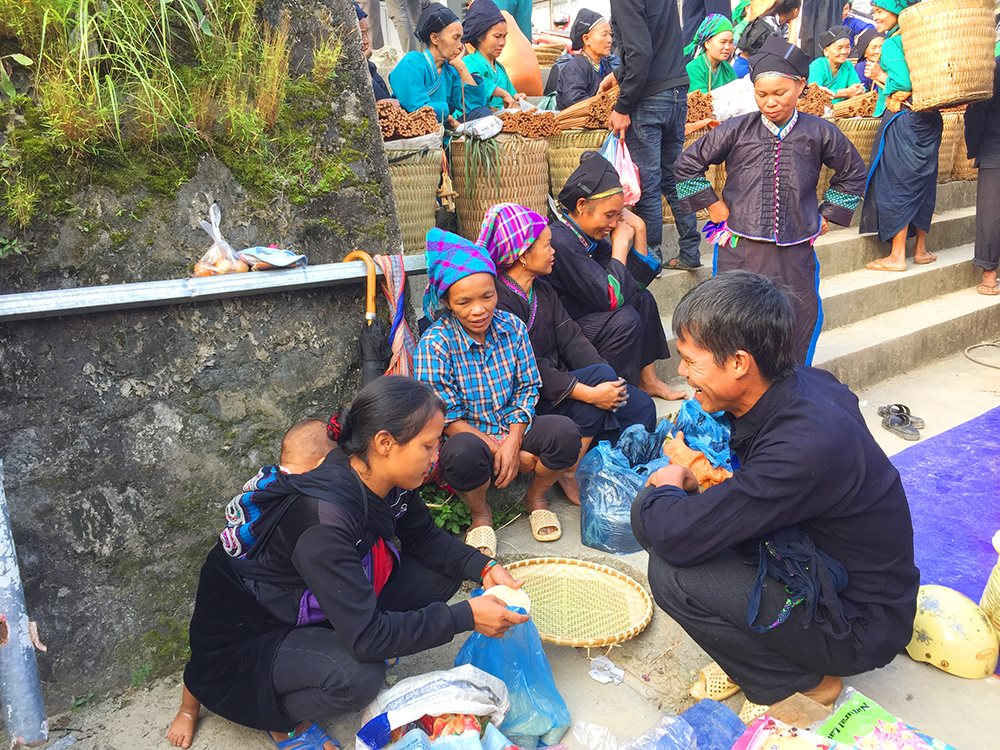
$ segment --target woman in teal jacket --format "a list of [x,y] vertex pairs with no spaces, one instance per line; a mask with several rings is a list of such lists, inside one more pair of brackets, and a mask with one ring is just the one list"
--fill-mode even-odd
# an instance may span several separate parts
[[856,95],[863,94],[865,89],[853,65],[847,62],[851,49],[851,30],[846,26],[834,26],[820,36],[824,56],[815,59],[810,65],[808,82],[816,84],[832,92],[834,104]]
[[461,121],[489,114],[484,87],[478,85],[461,60],[463,28],[458,18],[447,6],[432,2],[421,14],[415,32],[416,36],[427,48],[421,52],[411,51],[404,56],[389,75],[390,84],[403,109],[410,113],[429,105],[435,112],[439,121],[454,127]]

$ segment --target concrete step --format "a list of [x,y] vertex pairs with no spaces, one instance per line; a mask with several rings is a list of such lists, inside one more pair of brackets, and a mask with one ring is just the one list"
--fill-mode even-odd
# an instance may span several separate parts
[[975,285],[981,272],[971,264],[975,246],[969,244],[937,251],[938,261],[927,265],[910,264],[905,273],[882,272],[860,269],[820,280],[820,294],[823,301],[824,319],[823,332],[855,323],[869,317],[927,300],[939,295],[970,288]]
[[[815,248],[820,263],[822,279],[864,268],[865,264],[888,253],[888,245],[879,241],[876,235],[859,235],[856,229],[848,228],[832,231],[817,240]],[[936,213],[928,237],[928,248],[935,252],[973,242],[975,238],[975,207],[960,207]],[[703,266],[695,271],[665,271],[660,278],[652,282],[649,288],[663,313],[670,311],[688,290],[710,276],[712,267],[712,249],[703,245],[702,260]],[[912,247],[908,254],[912,256]]]
[[[818,341],[815,366],[825,366],[828,338],[835,342],[846,336],[848,341],[855,337],[860,348],[855,352],[848,351],[837,354],[837,367],[848,373],[865,373],[875,352],[867,347],[870,343],[877,349],[882,338],[886,336],[878,321],[885,315],[895,314],[907,321],[910,332],[944,323],[938,334],[944,337],[942,341],[928,339],[929,352],[915,351],[907,352],[902,359],[917,357],[905,369],[917,366],[934,357],[950,353],[989,336],[1000,327],[1000,305],[991,308],[990,302],[1000,303],[998,299],[976,295],[974,288],[979,272],[971,264],[973,245],[960,246],[937,251],[938,261],[932,264],[917,266],[911,263],[905,273],[880,272],[863,269],[839,274],[821,281],[824,316],[823,332]],[[937,300],[950,298],[960,294],[972,311],[987,310],[986,318],[943,315],[939,312],[929,315]],[[676,376],[678,361],[670,314],[662,317],[672,357],[658,364],[657,369],[661,377],[670,378]],[[891,375],[895,369],[890,363],[870,366],[875,369],[851,385],[862,386]],[[870,321],[874,328],[870,332],[864,325]],[[957,312],[966,308],[959,304]]]
[[972,344],[994,337],[1000,328],[1000,298],[978,295],[973,287],[945,294],[887,312],[822,333],[818,341],[814,365],[830,371],[853,389],[862,388],[958,351]]

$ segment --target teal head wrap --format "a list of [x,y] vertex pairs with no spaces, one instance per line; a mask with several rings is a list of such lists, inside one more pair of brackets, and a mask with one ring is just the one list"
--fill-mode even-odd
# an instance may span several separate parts
[[726,31],[733,31],[733,26],[730,20],[726,16],[719,14],[711,14],[706,17],[698,27],[690,43],[684,47],[684,53],[689,56],[694,55],[696,51],[703,47],[704,43],[713,37]]
[[916,4],[917,0],[875,0],[871,3],[873,7],[878,7],[893,14],[898,16],[903,10],[912,5]]

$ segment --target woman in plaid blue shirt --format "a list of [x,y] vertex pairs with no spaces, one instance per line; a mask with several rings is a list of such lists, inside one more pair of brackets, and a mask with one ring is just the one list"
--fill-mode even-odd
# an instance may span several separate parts
[[534,416],[541,380],[524,322],[510,313],[497,310],[496,270],[486,251],[461,237],[433,228],[427,235],[428,287],[424,305],[428,318],[435,321],[424,334],[417,347],[416,378],[432,386],[445,405],[446,439],[440,453],[439,463],[444,480],[461,494],[472,515],[472,525],[465,542],[495,556],[496,540],[486,493],[491,484],[499,488],[507,487],[521,471],[533,475],[525,496],[533,536],[540,541],[554,541],[562,535],[558,518],[548,509],[544,494],[576,461],[581,447],[580,431],[572,420],[562,415]]

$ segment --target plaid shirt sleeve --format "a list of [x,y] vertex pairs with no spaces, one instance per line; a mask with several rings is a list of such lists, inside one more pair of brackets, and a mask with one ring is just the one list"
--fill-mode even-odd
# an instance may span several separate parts
[[507,427],[513,424],[524,423],[530,424],[533,419],[541,385],[541,379],[525,323],[515,316],[510,316],[513,329],[509,337],[510,355],[513,359],[515,384],[509,405],[502,410],[500,415],[502,424]]
[[442,343],[433,331],[429,331],[419,340],[415,360],[415,378],[430,385],[445,404],[445,423],[448,424],[464,418],[464,412],[461,399],[454,386],[451,359]]

